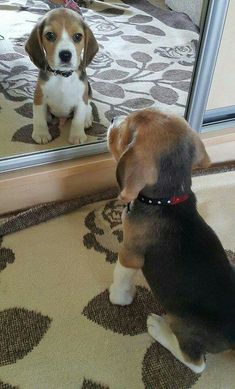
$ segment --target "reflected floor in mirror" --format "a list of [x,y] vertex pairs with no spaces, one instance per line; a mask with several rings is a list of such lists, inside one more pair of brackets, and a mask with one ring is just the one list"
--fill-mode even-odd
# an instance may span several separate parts
[[[93,94],[92,105],[94,121],[92,127],[86,131],[88,138],[87,143],[104,141],[106,136],[106,129],[110,120],[117,115],[125,115],[134,110],[147,107],[154,107],[170,110],[182,115],[184,114],[198,44],[199,28],[185,13],[175,11],[163,6],[165,1],[144,0],[135,2],[131,0],[111,0],[103,3],[99,1],[82,0],[78,2],[85,20],[92,30],[99,44],[99,51],[87,71]],[[69,122],[60,130],[56,121],[51,126],[50,131],[53,139],[50,143],[43,145],[36,144],[32,138],[32,107],[33,95],[38,74],[38,70],[31,62],[24,49],[25,42],[38,19],[51,9],[58,6],[49,1],[25,0],[9,0],[0,2],[1,25],[0,30],[0,115],[1,122],[0,131],[0,158],[70,146],[68,144]]]

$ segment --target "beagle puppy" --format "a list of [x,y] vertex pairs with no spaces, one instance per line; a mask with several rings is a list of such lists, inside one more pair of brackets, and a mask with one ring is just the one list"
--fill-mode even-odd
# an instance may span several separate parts
[[130,304],[134,298],[135,290],[133,279],[138,269],[142,269],[144,275],[154,295],[159,298],[166,312],[166,316],[151,315],[147,321],[149,334],[172,353],[175,357],[195,372],[200,374],[206,366],[204,357],[207,352],[215,353],[229,349],[235,349],[235,273],[217,236],[197,212],[196,198],[191,188],[191,172],[193,167],[206,167],[210,162],[204,146],[197,134],[191,130],[184,119],[175,115],[163,113],[158,110],[147,109],[130,114],[127,118],[115,118],[108,131],[108,147],[117,162],[117,180],[121,190],[120,198],[128,204],[122,215],[124,240],[119,252],[119,258],[114,271],[114,279],[110,289],[110,300],[113,304],[124,305]]
[[32,137],[36,143],[43,144],[48,143],[52,139],[48,129],[47,122],[51,120],[52,115],[61,119],[60,124],[70,118],[72,118],[69,141],[72,144],[78,144],[84,142],[87,138],[83,129],[90,127],[92,123],[92,109],[90,103],[91,89],[87,79],[86,68],[90,63],[98,50],[98,44],[92,32],[85,22],[80,14],[70,9],[60,8],[48,12],[38,23],[32,31],[26,43],[25,48],[32,61],[39,69],[39,75],[34,95],[33,110],[33,130]]

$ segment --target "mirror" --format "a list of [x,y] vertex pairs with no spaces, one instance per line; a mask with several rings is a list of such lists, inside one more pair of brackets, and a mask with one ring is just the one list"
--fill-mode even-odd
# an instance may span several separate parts
[[[184,116],[194,68],[200,33],[199,27],[203,0],[145,0],[137,1],[129,0],[101,1],[79,0],[77,1],[85,21],[93,32],[99,45],[99,50],[86,70],[92,90],[91,104],[93,115],[93,125],[85,130],[87,137],[86,143],[76,145],[77,150],[87,144],[105,143],[106,129],[112,117],[129,113],[134,110],[149,107],[156,107],[173,111]],[[39,18],[43,17],[49,10],[61,7],[62,3],[72,4],[73,0],[44,0],[1,0],[0,5],[1,26],[0,31],[0,144],[0,159],[67,148],[70,148],[69,137],[71,118],[59,126],[56,116],[48,125],[52,140],[44,144],[37,144],[32,137],[33,127],[33,97],[39,72],[25,51],[25,43]]]

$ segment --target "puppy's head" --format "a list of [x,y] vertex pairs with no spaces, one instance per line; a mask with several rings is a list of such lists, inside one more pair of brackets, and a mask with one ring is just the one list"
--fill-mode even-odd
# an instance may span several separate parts
[[[85,69],[92,60],[98,50],[98,44],[92,32],[79,14],[69,9],[57,9],[49,12],[39,21],[32,31],[26,43],[25,48],[33,63],[40,69],[45,70],[48,64],[52,69],[61,70],[75,70],[80,66]],[[82,50],[84,55],[81,57]]]
[[[116,173],[118,183],[121,189],[120,199],[126,202],[128,202],[136,198],[141,190],[146,186],[153,185],[157,183],[160,172],[160,167],[162,158],[173,158],[175,150],[183,150],[180,160],[180,165],[184,164],[184,160],[190,163],[190,168],[208,166],[210,161],[203,144],[199,137],[188,125],[186,121],[182,118],[172,114],[167,114],[157,110],[148,109],[135,112],[126,117],[116,117],[108,130],[108,147],[117,162],[117,168]],[[181,168],[176,164],[175,169]]]

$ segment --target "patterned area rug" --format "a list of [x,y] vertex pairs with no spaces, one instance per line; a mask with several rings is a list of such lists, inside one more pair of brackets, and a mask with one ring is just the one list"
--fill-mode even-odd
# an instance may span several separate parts
[[[105,129],[113,115],[126,114],[136,109],[155,106],[164,109],[170,109],[183,115],[186,103],[196,53],[198,37],[198,30],[187,15],[168,10],[161,9],[153,5],[152,1],[144,0],[110,0],[106,2],[97,0],[78,0],[85,19],[92,29],[99,43],[100,50],[88,70],[88,74],[93,90],[93,105],[94,125],[87,131],[88,142],[103,141],[106,134]],[[1,127],[0,158],[17,154],[41,151],[61,147],[68,146],[69,122],[60,133],[56,122],[50,129],[53,141],[46,145],[36,145],[31,137],[32,131],[32,98],[38,71],[30,61],[24,50],[24,44],[30,32],[39,18],[52,8],[56,7],[52,2],[36,0],[5,0],[0,2],[1,23],[0,30],[0,109]]]
[[[1,274],[0,295],[0,388],[9,389],[26,389],[30,388],[51,389],[177,389],[234,388],[235,374],[234,366],[235,358],[234,354],[208,355],[207,360],[207,368],[201,376],[195,374],[174,359],[172,355],[149,337],[146,331],[146,317],[151,311],[162,315],[163,309],[159,302],[154,300],[141,274],[136,278],[137,294],[132,306],[126,307],[117,307],[109,303],[107,289],[111,282],[119,244],[122,240],[121,217],[122,205],[112,197],[115,193],[111,191],[105,194],[88,198],[76,204],[77,210],[13,234],[15,230],[34,224],[44,220],[48,211],[52,217],[62,214],[62,210],[75,209],[74,202],[53,205],[53,210],[46,205],[34,208],[24,213],[2,220],[0,234],[5,235],[0,242],[0,270]],[[193,177],[193,187],[198,197],[199,211],[214,229],[222,241],[231,262],[235,263],[234,220],[235,203],[233,194],[235,187],[235,171]]]

